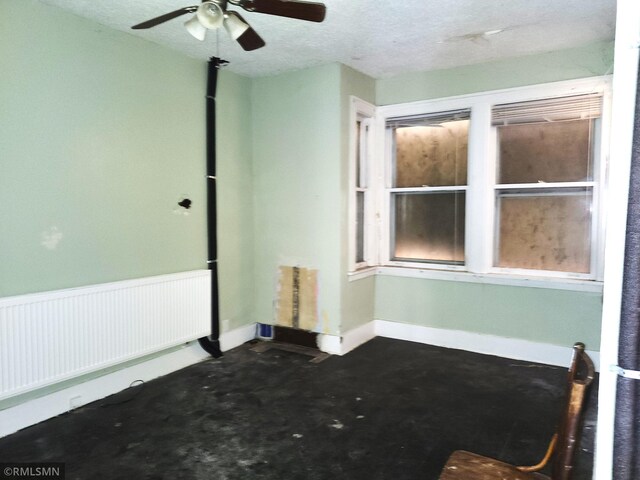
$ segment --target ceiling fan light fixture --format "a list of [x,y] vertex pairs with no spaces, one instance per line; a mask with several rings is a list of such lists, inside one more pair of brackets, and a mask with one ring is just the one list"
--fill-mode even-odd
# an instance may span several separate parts
[[250,27],[247,23],[242,20],[235,12],[226,12],[224,16],[224,20],[223,24],[225,29],[233,40],[236,40],[247,31]]
[[204,41],[206,34],[207,30],[200,22],[196,14],[191,19],[185,22],[184,24],[187,30],[192,36],[201,41]]
[[130,28],[138,30],[151,28],[186,14],[196,14],[184,23],[186,30],[196,39],[204,41],[207,31],[224,27],[230,36],[246,51],[252,51],[265,46],[265,42],[260,36],[244,19],[237,11],[227,11],[227,6],[230,4],[250,12],[260,13],[313,22],[321,22],[325,19],[326,8],[324,4],[306,0],[203,0],[199,5],[187,6],[134,25]]
[[218,3],[211,1],[206,1],[201,4],[196,12],[196,18],[200,21],[201,25],[208,29],[217,29],[223,25],[224,17],[224,12]]

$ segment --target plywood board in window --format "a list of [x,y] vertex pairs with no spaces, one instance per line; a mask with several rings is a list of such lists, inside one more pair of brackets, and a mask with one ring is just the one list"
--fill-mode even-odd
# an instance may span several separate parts
[[462,121],[446,122],[441,125],[424,127],[405,127],[396,129],[396,154],[395,187],[447,186],[467,185],[468,125],[469,120]]
[[504,267],[586,273],[590,272],[591,228],[591,195],[572,195],[516,196],[502,198],[500,202],[499,253],[497,266]]

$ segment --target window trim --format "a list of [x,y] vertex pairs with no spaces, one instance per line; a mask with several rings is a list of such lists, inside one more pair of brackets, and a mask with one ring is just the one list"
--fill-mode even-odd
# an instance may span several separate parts
[[[375,150],[374,139],[374,123],[377,107],[354,96],[350,96],[349,127],[349,170],[348,174],[349,182],[348,189],[349,193],[348,210],[348,240],[349,272],[357,272],[376,266],[377,260],[375,234],[376,189],[375,170],[376,164],[373,160]],[[363,262],[356,262],[357,249],[356,240],[357,230],[357,194],[360,190],[364,192]],[[357,121],[366,122],[369,128],[363,145],[362,138],[357,138]],[[360,151],[360,173],[366,187],[358,187],[357,170],[357,151]],[[360,149],[356,148],[360,142]],[[364,150],[364,158],[361,157]]]
[[[440,281],[453,281],[458,282],[508,286],[521,286],[531,288],[577,291],[602,294],[603,289],[603,281],[598,281],[555,277],[518,275],[511,273],[478,274],[465,271],[444,271],[427,268],[419,268],[415,267],[401,268],[393,266],[380,266],[366,271],[371,275],[377,275],[424,279]],[[353,281],[361,278],[357,272],[348,278]]]
[[[571,290],[580,282],[594,283],[603,281],[604,240],[606,195],[607,191],[606,174],[608,161],[611,95],[611,76],[604,76],[491,91],[451,97],[377,107],[375,118],[375,170],[384,174],[372,185],[378,204],[376,210],[379,219],[376,234],[378,238],[377,273],[391,274],[394,269],[400,274],[421,272],[418,276],[424,277],[426,272],[433,271],[437,277],[449,273],[453,278],[468,275],[478,278],[499,278],[501,283],[513,277],[514,284],[530,283],[533,279],[536,283],[568,285]],[[599,120],[599,133],[594,149],[593,209],[592,232],[592,272],[587,274],[493,267],[495,220],[495,198],[496,186],[495,169],[497,142],[497,128],[491,125],[492,105],[575,95],[594,92],[601,93],[603,97],[602,115]],[[426,115],[465,108],[471,108],[471,119],[469,127],[467,206],[465,224],[465,266],[417,262],[399,262],[390,260],[391,183],[392,153],[391,132],[386,128],[388,120],[399,117]],[[402,272],[398,269],[409,269]]]

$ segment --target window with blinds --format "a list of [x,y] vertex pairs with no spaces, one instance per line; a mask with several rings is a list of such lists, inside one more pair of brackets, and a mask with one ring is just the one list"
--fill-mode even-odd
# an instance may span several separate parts
[[[373,127],[375,153],[372,163],[375,170],[369,184],[373,199],[370,244],[384,273],[443,279],[475,278],[518,285],[534,280],[545,286],[562,284],[562,288],[593,288],[603,277],[606,158],[611,87],[608,78],[593,78],[515,88],[377,107]],[[359,227],[362,217],[360,213],[352,223]]]
[[601,117],[602,105],[602,94],[598,93],[529,101],[498,105],[494,106],[492,112],[492,122],[493,126],[516,124],[584,120]]
[[389,190],[392,220],[390,235],[390,257],[395,261],[424,262],[464,265],[466,188],[467,178],[468,133],[471,110],[465,109],[418,116],[391,119],[387,121],[387,129],[391,132],[393,140],[393,170],[391,186]]
[[592,269],[593,218],[592,214],[596,179],[594,173],[594,149],[598,121],[602,112],[602,95],[581,95],[493,106],[492,123],[497,130],[497,165],[495,190],[496,206],[496,222],[494,263],[496,267],[582,273],[589,274]]

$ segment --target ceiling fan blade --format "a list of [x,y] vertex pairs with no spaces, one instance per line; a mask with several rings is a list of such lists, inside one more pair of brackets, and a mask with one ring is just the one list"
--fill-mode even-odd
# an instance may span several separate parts
[[196,6],[189,6],[154,18],[133,26],[130,28],[135,29],[145,29],[150,28],[182,15],[195,12],[199,8]]
[[326,9],[325,5],[321,3],[287,0],[245,0],[238,3],[242,8],[250,12],[254,12],[280,16],[298,19],[315,22],[322,22],[326,14]]
[[258,49],[266,45],[263,39],[258,34],[239,13],[230,11],[226,14],[231,17],[236,17],[241,23],[244,29],[240,35],[235,35],[233,28],[229,28],[229,24],[225,23],[225,27],[232,38],[236,40],[245,51],[250,51]]
[[250,51],[258,49],[264,47],[266,44],[264,40],[260,37],[254,29],[250,27],[247,31],[237,38],[236,42],[237,41],[245,51]]

